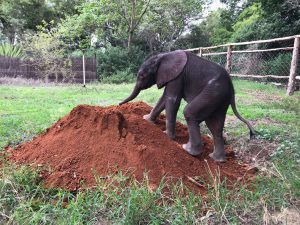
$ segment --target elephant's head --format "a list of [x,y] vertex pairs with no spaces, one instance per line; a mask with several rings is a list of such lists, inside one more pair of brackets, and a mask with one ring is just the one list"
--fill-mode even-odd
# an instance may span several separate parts
[[120,105],[130,101],[137,97],[141,90],[149,88],[155,84],[157,84],[157,87],[160,88],[164,87],[168,82],[176,78],[182,71],[187,61],[187,56],[185,52],[181,50],[171,52],[167,53],[162,53],[151,57],[144,62],[139,69],[137,76],[136,84],[130,96],[120,103]]

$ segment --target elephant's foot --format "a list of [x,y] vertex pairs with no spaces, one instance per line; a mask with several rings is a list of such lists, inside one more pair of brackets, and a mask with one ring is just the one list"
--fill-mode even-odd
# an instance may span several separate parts
[[225,156],[225,152],[219,153],[220,152],[216,153],[215,151],[212,153],[208,155],[215,161],[218,162],[225,162],[226,160]]
[[144,119],[152,123],[155,123],[156,121],[156,119],[153,119],[151,116],[151,114],[146,114],[148,115],[144,115],[143,118]]
[[183,144],[182,146],[189,154],[193,156],[197,156],[201,154],[202,152],[201,150],[202,144],[196,146],[192,146],[190,142],[186,143],[188,144]]
[[162,132],[166,133],[164,134],[168,134],[167,135],[170,139],[174,140],[176,136],[175,133],[169,132],[167,130]]

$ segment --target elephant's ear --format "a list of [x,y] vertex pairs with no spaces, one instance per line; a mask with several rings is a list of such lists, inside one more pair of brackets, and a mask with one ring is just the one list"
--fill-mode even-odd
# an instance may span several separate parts
[[160,61],[159,67],[157,71],[156,83],[158,88],[161,88],[166,85],[166,83],[176,78],[182,71],[187,61],[187,57],[186,53],[182,50],[178,50],[168,53],[162,54],[160,58],[159,59],[159,63]]

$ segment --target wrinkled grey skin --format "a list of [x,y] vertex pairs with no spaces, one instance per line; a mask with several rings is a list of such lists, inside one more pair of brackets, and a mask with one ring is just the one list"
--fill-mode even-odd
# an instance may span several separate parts
[[144,119],[154,122],[161,112],[165,109],[166,113],[166,133],[171,139],[175,139],[175,127],[177,114],[182,98],[188,103],[184,110],[184,115],[187,123],[189,135],[189,142],[182,147],[191,155],[196,156],[201,154],[202,144],[200,136],[200,123],[204,121],[212,134],[214,143],[214,151],[209,156],[216,161],[225,162],[225,156],[223,135],[223,131],[226,113],[230,104],[236,116],[247,125],[250,131],[251,138],[255,132],[249,122],[240,116],[236,109],[234,90],[232,82],[229,75],[225,69],[219,65],[199,57],[191,53],[179,50],[173,52],[165,53],[154,56],[145,61],[141,66],[138,72],[136,84],[134,89],[129,97],[120,103],[120,105],[132,100],[143,90],[157,84],[158,88],[165,87],[163,95],[149,114],[144,116]]

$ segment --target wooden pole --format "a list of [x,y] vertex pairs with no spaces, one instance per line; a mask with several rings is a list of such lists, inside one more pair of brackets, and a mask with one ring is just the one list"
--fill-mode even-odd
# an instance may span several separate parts
[[295,89],[295,83],[297,71],[298,60],[299,56],[300,38],[300,37],[295,37],[294,44],[293,54],[292,57],[290,71],[289,80],[287,90],[287,95],[291,95],[294,93]]
[[82,58],[83,64],[83,87],[85,87],[86,86],[85,81],[85,58],[84,53]]
[[199,56],[202,57],[203,53],[202,48],[201,46],[199,49]]
[[227,52],[226,63],[226,69],[229,74],[231,73],[231,69],[232,57],[232,47],[230,44],[227,48]]

